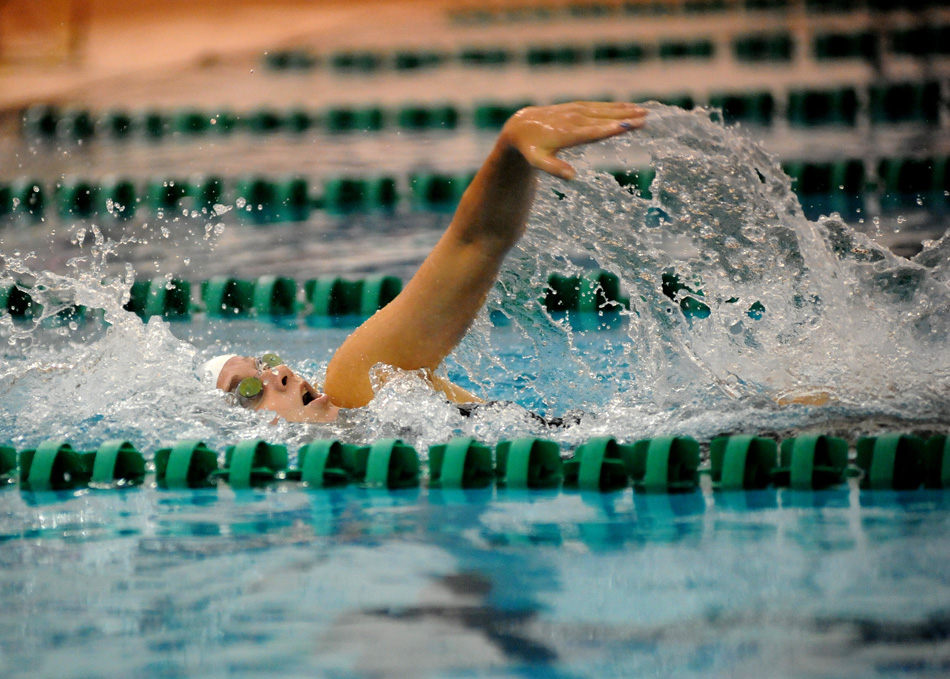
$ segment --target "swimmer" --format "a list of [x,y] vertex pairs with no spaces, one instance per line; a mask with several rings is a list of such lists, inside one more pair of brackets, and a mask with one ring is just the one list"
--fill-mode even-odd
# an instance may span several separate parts
[[374,397],[369,373],[376,364],[383,364],[409,371],[422,371],[432,388],[443,393],[450,402],[461,404],[481,403],[482,399],[435,373],[443,360],[459,344],[482,307],[498,276],[504,257],[524,233],[539,170],[569,182],[576,175],[573,166],[556,156],[559,150],[613,137],[643,126],[648,111],[638,105],[623,103],[574,102],[560,105],[523,108],[506,122],[491,152],[465,192],[450,225],[404,289],[393,301],[367,320],[346,339],[329,362],[322,392],[295,373],[273,352],[260,357],[229,355],[213,358],[202,367],[204,376],[246,408],[271,412],[290,422],[327,422],[335,420],[341,408],[365,407]]

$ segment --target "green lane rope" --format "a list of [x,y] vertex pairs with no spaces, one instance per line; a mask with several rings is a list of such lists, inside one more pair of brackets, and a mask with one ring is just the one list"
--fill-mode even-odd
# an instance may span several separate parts
[[622,456],[631,452],[632,446],[624,446],[618,443],[614,437],[597,437],[578,447],[573,457],[564,461],[564,487],[577,489],[583,491],[596,491],[605,492],[623,489],[630,483]]
[[[219,176],[165,177],[153,179],[144,184],[123,177],[109,176],[96,180],[68,177],[51,187],[33,178],[20,178],[8,184],[0,183],[0,224],[13,220],[39,221],[53,213],[63,220],[105,217],[118,221],[126,221],[145,211],[170,217],[185,212],[206,215],[218,204],[234,206],[237,220],[256,225],[306,221],[315,209],[336,217],[356,213],[391,213],[401,204],[414,211],[436,212],[454,209],[474,175],[470,172],[453,175],[426,171],[398,180],[390,176],[341,176],[324,179],[322,196],[315,193],[310,179],[304,176],[274,177],[251,175],[227,182]],[[830,161],[783,161],[783,170],[793,179],[793,187],[805,207],[818,200],[825,209],[850,214],[861,207],[868,195],[875,194],[886,211],[921,205],[936,207],[950,205],[950,156],[929,155],[881,159],[871,166],[856,157]],[[618,183],[632,193],[648,200],[652,199],[651,186],[656,171],[648,168],[607,170]],[[733,110],[749,119],[760,116],[757,104],[740,104]],[[804,118],[827,117],[818,104],[802,104]]]
[[[700,469],[700,444],[690,437],[668,436],[623,443],[610,436],[591,438],[564,459],[558,442],[532,437],[500,441],[494,449],[468,436],[428,447],[428,488],[458,491],[486,488],[492,485],[512,490],[576,490],[588,492],[619,492],[631,484],[638,495],[690,493],[700,489],[699,475],[709,473],[713,492],[790,488],[795,491],[819,491],[837,486],[848,474],[859,476],[860,490],[950,489],[950,446],[947,435],[936,435],[926,440],[903,433],[858,439],[854,466],[848,466],[848,445],[843,439],[822,435],[806,435],[783,440],[780,447],[773,439],[746,435],[719,437],[710,442],[708,464]],[[207,488],[225,484],[237,490],[296,483],[311,489],[355,485],[370,490],[417,488],[422,484],[422,466],[416,449],[398,439],[383,439],[368,445],[352,445],[331,439],[310,442],[298,450],[296,467],[290,467],[287,446],[250,439],[225,448],[222,466],[217,452],[196,440],[181,441],[154,451],[154,484],[163,489]],[[88,487],[98,490],[138,487],[147,481],[145,456],[126,440],[107,441],[91,452],[75,451],[67,440],[50,440],[18,453],[12,446],[0,446],[0,478],[18,481],[23,492],[72,491]]]
[[472,438],[457,438],[448,443],[430,447],[429,452],[430,479],[429,486],[433,488],[450,489],[465,489],[482,488],[490,486],[495,476],[495,472],[491,449]]
[[762,437],[746,436],[717,437],[710,442],[711,478],[715,488],[722,490],[746,490],[766,488],[771,482],[777,459],[777,445],[775,441]]
[[498,485],[510,489],[539,489],[560,487],[563,479],[563,466],[558,445],[553,442],[535,438],[522,438],[511,441],[503,441],[496,447],[496,472]]
[[[247,318],[271,319],[301,314],[312,319],[349,316],[367,318],[391,302],[402,290],[402,280],[393,276],[377,275],[355,280],[332,276],[306,280],[301,285],[293,278],[267,275],[250,281],[219,275],[196,283],[162,277],[133,282],[125,308],[145,319],[158,316],[171,320],[187,320],[196,312],[204,312],[208,318],[234,319]],[[621,294],[619,276],[597,269],[570,276],[552,274],[542,300],[549,311],[591,313],[629,308],[629,298]],[[0,315],[8,314],[17,320],[39,317],[43,308],[30,294],[30,286],[22,283],[0,282]],[[58,314],[52,326],[87,318],[85,307],[69,306]]]
[[[257,109],[238,114],[214,109],[202,110],[187,108],[165,112],[156,111],[96,113],[41,104],[25,109],[21,117],[22,136],[30,142],[72,141],[87,144],[98,139],[124,144],[140,138],[155,142],[167,138],[193,138],[234,133],[239,130],[253,135],[299,134],[316,128],[333,135],[393,130],[423,133],[454,131],[467,125],[477,130],[497,131],[514,112],[535,102],[527,101],[478,101],[465,111],[450,103],[423,104],[408,102],[389,108],[338,105],[318,112],[295,107],[284,109]],[[939,124],[942,104],[940,80],[896,80],[861,87],[863,97],[858,94],[859,85],[830,88],[796,88],[786,92],[732,90],[714,93],[700,100],[712,107],[722,108],[726,122],[745,122],[765,126],[773,125],[775,112],[783,111],[791,126],[835,125],[854,126],[861,115],[877,126],[908,123]],[[528,64],[537,67],[580,62],[601,56],[604,63],[641,60],[649,52],[635,45],[601,45],[592,54],[569,47],[529,48]],[[673,41],[659,46],[661,59],[709,58],[711,45],[703,40],[695,43]],[[690,94],[673,97],[650,97],[639,91],[630,98],[635,101],[657,100],[692,110],[698,99]]]
[[862,486],[870,489],[905,490],[918,488],[924,480],[924,456],[926,445],[924,440],[916,436],[892,434],[882,436],[861,438],[857,442],[856,464],[865,473],[861,480]]
[[797,490],[818,490],[831,487],[843,482],[845,470],[848,464],[848,443],[842,439],[823,435],[807,435],[784,440],[781,445],[779,463],[773,472],[773,483],[778,487],[787,486]]

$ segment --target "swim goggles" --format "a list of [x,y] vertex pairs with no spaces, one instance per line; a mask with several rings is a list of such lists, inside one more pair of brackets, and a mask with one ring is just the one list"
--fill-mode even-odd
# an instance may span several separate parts
[[243,378],[230,393],[237,399],[239,405],[246,408],[253,407],[261,395],[263,390],[261,375],[264,371],[273,369],[283,364],[283,360],[276,353],[267,353],[262,356],[254,359],[258,376]]

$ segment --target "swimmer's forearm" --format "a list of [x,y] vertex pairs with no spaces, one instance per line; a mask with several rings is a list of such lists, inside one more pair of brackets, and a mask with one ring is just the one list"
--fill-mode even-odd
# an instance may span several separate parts
[[477,244],[492,250],[495,255],[503,256],[523,235],[527,218],[534,196],[536,181],[536,171],[519,151],[502,135],[464,194],[446,236],[457,239],[463,245]]

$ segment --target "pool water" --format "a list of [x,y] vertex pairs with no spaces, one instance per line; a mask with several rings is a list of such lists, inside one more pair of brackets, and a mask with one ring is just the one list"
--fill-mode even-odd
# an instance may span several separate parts
[[[13,677],[422,676],[937,677],[950,671],[947,576],[948,499],[945,492],[777,491],[668,495],[432,490],[307,492],[295,486],[236,492],[226,487],[183,493],[152,488],[55,494],[2,491],[2,674]],[[835,218],[807,221],[775,159],[706,114],[653,105],[649,125],[637,139],[657,170],[650,197],[632,194],[595,168],[600,154],[629,155],[623,141],[573,156],[582,173],[570,187],[544,180],[525,240],[512,252],[484,313],[446,367],[448,375],[492,398],[516,401],[485,416],[464,418],[411,374],[397,375],[381,386],[372,404],[330,425],[270,425],[266,417],[231,407],[194,374],[201,360],[221,351],[276,352],[318,383],[332,352],[353,325],[207,320],[145,323],[122,308],[132,279],[107,279],[108,234],[84,229],[84,260],[71,262],[69,276],[43,271],[21,255],[5,252],[8,274],[32,276],[64,301],[102,310],[103,320],[55,328],[3,319],[5,392],[0,438],[23,450],[47,438],[65,438],[84,450],[111,438],[127,438],[148,455],[175,439],[203,439],[217,452],[239,440],[260,438],[297,448],[318,437],[362,443],[397,435],[421,451],[459,435],[490,442],[527,435],[552,438],[566,455],[592,436],[613,435],[626,441],[664,434],[692,435],[704,442],[722,433],[773,434],[818,431],[854,437],[880,431],[942,432],[950,418],[948,241],[930,244],[914,261],[894,257]],[[590,263],[618,273],[632,308],[592,318],[549,314],[538,300],[549,272],[571,273]],[[557,416],[580,409],[580,424],[552,431],[523,416],[526,408]],[[782,405],[781,394],[818,387],[830,393],[828,406]],[[184,258],[204,247],[201,230],[194,241],[154,232]],[[662,292],[662,274],[673,270],[688,286],[671,299]],[[709,307],[705,319],[685,313],[686,297]],[[761,317],[748,314],[754,302],[765,307]]]
[[145,488],[121,492],[87,491],[72,495],[1,492],[0,671],[7,677],[306,677],[630,677],[939,677],[950,671],[948,616],[950,500],[946,492],[858,492],[854,487],[820,492],[774,491],[663,495],[488,491],[302,491],[296,488],[236,492],[225,488],[181,493]]

